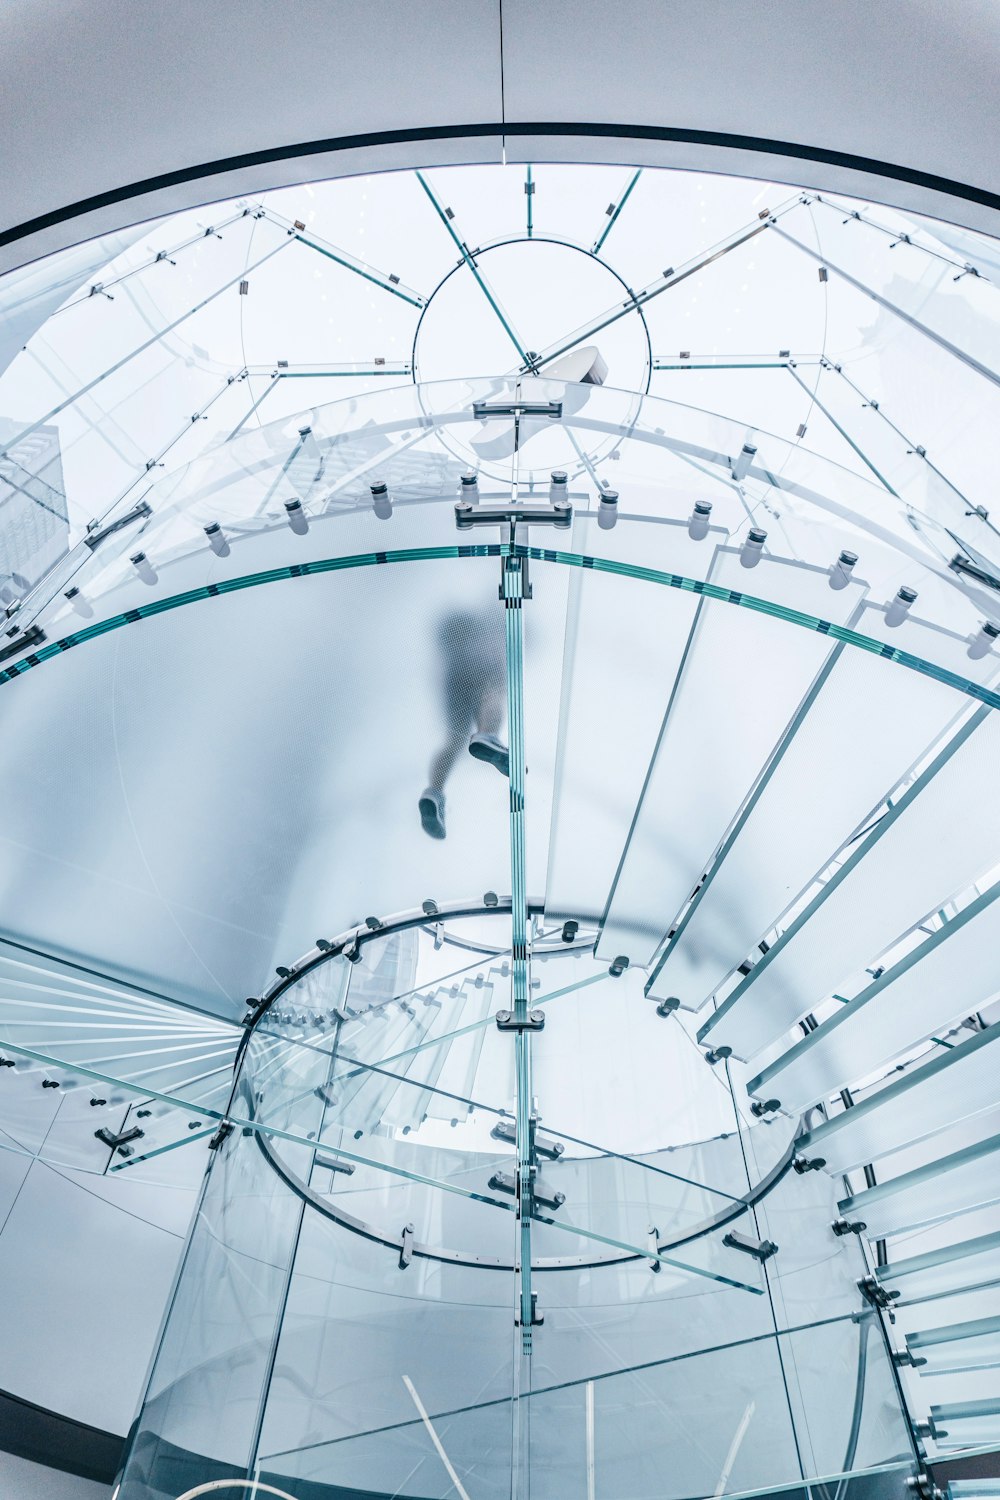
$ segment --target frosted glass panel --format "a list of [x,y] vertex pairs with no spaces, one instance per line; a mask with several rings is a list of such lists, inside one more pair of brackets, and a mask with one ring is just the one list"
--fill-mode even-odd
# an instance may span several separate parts
[[991,1369],[1000,1366],[1000,1317],[988,1317],[958,1324],[948,1325],[905,1335],[907,1350],[927,1362],[922,1368],[927,1375],[933,1374],[980,1369]]
[[[192,605],[104,636],[4,686],[0,698],[1,773],[25,791],[9,808],[0,838],[7,928],[41,946],[101,957],[102,967],[201,1003],[239,1010],[273,968],[369,914],[388,915],[431,895],[447,899],[461,873],[461,894],[509,890],[508,784],[496,771],[460,754],[447,788],[447,839],[431,839],[422,831],[418,802],[448,731],[443,621],[462,610],[502,624],[495,559],[469,558],[300,578]],[[260,686],[279,683],[282,712],[264,710]],[[45,788],[62,789],[55,804]],[[22,745],[34,746],[27,767]]]
[[995,774],[1000,745],[1000,721],[985,708],[977,712],[862,843],[703,1028],[699,1038],[730,1046],[738,1056],[749,1057],[778,1037],[846,978],[879,956],[890,943],[953,894],[972,883],[995,863],[1000,835],[1000,793]]
[[[762,936],[963,706],[955,693],[921,675],[845,646],[836,650],[812,700],[791,730],[720,859],[674,938],[650,989],[655,997],[678,995],[685,1004],[700,1005],[718,983],[744,960]],[[864,608],[858,629],[876,639],[956,670],[970,666],[966,643],[915,620],[890,629],[880,608]],[[864,734],[864,755],[858,753],[858,734]],[[770,680],[760,691],[770,694],[774,685]]]
[[[666,706],[669,702],[698,606],[694,595],[576,568],[569,579],[557,758],[545,910],[552,916],[600,919],[626,842]],[[633,561],[688,577],[712,577],[719,531],[697,543],[690,538],[685,524],[621,519],[612,531],[598,529],[596,515],[575,517],[572,546],[583,554]],[[621,691],[626,664],[630,679],[642,685],[642,691]]]
[[823,1157],[830,1172],[844,1172],[925,1138],[963,1119],[995,1107],[997,1074],[1000,1067],[1000,1049],[992,1045],[1000,1038],[1000,1026],[994,1026],[956,1047],[945,1052],[806,1134],[802,1141],[802,1151]]
[[996,1136],[839,1201],[838,1210],[843,1217],[866,1223],[868,1238],[873,1239],[936,1223],[968,1210],[1000,1202],[1000,1136]]
[[[792,629],[769,616],[706,602],[701,606],[676,693],[667,703],[663,729],[612,896],[598,949],[601,956],[627,955],[634,962],[647,964],[713,856],[714,851],[831,648],[825,637]],[[723,552],[712,575],[712,582],[843,624],[850,618],[864,589],[859,583],[832,592],[825,572],[765,557],[749,574],[734,552]]]
[[972,1445],[1000,1442],[1000,1397],[965,1402],[930,1406],[930,1414],[938,1447],[948,1451]]
[[983,1008],[1000,989],[996,957],[1000,941],[1000,886],[998,882],[853,1000],[749,1083],[748,1092],[779,1097],[784,1107],[794,1113],[860,1079],[943,1026]]
[[910,1301],[1000,1282],[1000,1231],[943,1247],[920,1255],[892,1262],[877,1270],[878,1279],[885,1284],[900,1289],[904,1298]]

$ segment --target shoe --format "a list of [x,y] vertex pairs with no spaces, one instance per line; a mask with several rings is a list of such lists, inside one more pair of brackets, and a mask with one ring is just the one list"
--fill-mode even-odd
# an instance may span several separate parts
[[431,837],[440,840],[446,838],[445,817],[445,798],[442,790],[429,786],[419,800],[419,808],[423,829]]
[[477,734],[469,742],[469,753],[475,758],[493,765],[503,775],[509,777],[509,750],[495,735]]

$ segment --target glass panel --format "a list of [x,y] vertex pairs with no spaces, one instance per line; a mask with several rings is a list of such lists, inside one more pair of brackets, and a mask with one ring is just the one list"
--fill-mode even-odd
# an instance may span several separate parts
[[942,1247],[880,1267],[876,1274],[883,1283],[900,1289],[903,1298],[910,1302],[1000,1282],[1000,1231]]
[[869,1074],[878,1066],[928,1037],[932,1031],[983,1008],[1000,988],[995,961],[1000,935],[1000,885],[996,883],[840,1010],[752,1080],[748,1091],[769,1097],[777,1093],[784,1107],[796,1112]]
[[941,1450],[950,1451],[979,1444],[992,1444],[1000,1441],[1000,1398],[987,1398],[980,1400],[930,1406],[930,1413],[936,1443]]
[[861,1316],[857,1321],[849,1319],[779,1335],[783,1370],[801,1450],[808,1475],[864,1468],[909,1458],[913,1452],[906,1422],[893,1396],[893,1377],[880,1332],[872,1316]]
[[986,1141],[974,1144],[939,1160],[841,1200],[838,1209],[842,1217],[865,1222],[869,1239],[876,1239],[944,1220],[966,1211],[1000,1201],[1000,1172],[996,1168],[995,1153],[1000,1150],[1000,1137],[995,1136]]
[[[702,1029],[700,1039],[711,1037],[713,1046],[728,1045],[739,1055],[748,1057],[781,1034],[844,979],[878,957],[890,942],[951,896],[974,881],[995,863],[1000,824],[1000,803],[989,797],[1000,736],[1000,724],[984,709],[972,717],[861,844]],[[929,845],[937,852],[933,862],[925,858]],[[752,992],[752,1003],[741,1003]]]
[[[598,951],[609,958],[624,952],[635,962],[646,964],[695,887],[726,830],[830,648],[826,640],[795,634],[764,614],[743,619],[706,602],[699,612],[676,691],[669,697],[660,737],[611,899]],[[852,616],[863,586],[855,584],[833,593],[824,574],[764,558],[750,576],[735,553],[720,552],[711,582],[731,589],[753,588],[790,608],[812,613],[821,608],[842,624]],[[769,690],[746,695],[746,686],[764,659],[775,664]],[[742,697],[739,734],[732,734],[732,704]]]
[[[252,590],[200,606],[213,612],[210,656],[189,611],[180,610],[89,646],[60,664],[6,686],[0,713],[19,727],[3,741],[23,772],[23,744],[31,740],[33,786],[62,785],[69,775],[82,794],[72,828],[49,798],[22,796],[3,827],[12,873],[5,924],[34,943],[93,956],[125,977],[146,979],[184,999],[239,1007],[276,963],[307,950],[333,915],[389,914],[425,895],[454,891],[452,871],[461,871],[461,892],[503,891],[506,879],[507,786],[496,772],[459,753],[448,788],[447,841],[432,840],[423,832],[418,804],[434,758],[454,733],[449,718],[466,707],[449,699],[447,620],[498,617],[496,560],[485,558],[340,574],[334,590],[323,576],[286,583],[273,614],[261,612]],[[282,699],[296,708],[262,726],[256,686],[265,678],[282,683]],[[199,755],[182,757],[161,730],[163,723],[197,724]],[[360,673],[378,682],[362,716],[342,711]],[[210,826],[214,837],[202,844],[197,871],[190,862],[189,832]],[[78,729],[70,743],[58,726],[73,721]],[[331,861],[330,850],[340,848],[352,856]]]
[[[569,583],[552,824],[545,909],[550,916],[597,920],[602,917],[655,744],[665,704],[669,699],[697,609],[696,598],[661,588],[636,588],[630,579],[574,569]],[[652,524],[620,518],[614,530],[600,530],[596,515],[576,513],[571,546],[580,553],[627,561],[641,554],[649,565],[690,576],[711,575],[714,546],[725,535],[719,531],[698,543],[681,524]],[[656,690],[616,695],[616,685],[624,661]]]
[[[835,651],[794,718],[704,884],[678,928],[649,989],[658,999],[677,994],[687,1005],[697,1006],[740,964],[847,839],[865,821],[896,782],[962,708],[953,693],[875,657],[846,649]],[[867,607],[861,614],[858,630],[888,645],[897,640],[903,649],[957,666],[968,662],[966,641],[947,637],[927,624],[906,620],[899,627],[887,628],[882,610]],[[755,1009],[752,1047],[786,1029],[798,1017],[778,1018],[772,1032],[768,1013]],[[863,722],[867,752],[861,757],[852,752]]]
[[1000,1035],[1000,1027],[993,1027],[936,1057],[809,1132],[802,1139],[802,1151],[823,1157],[830,1172],[841,1173],[926,1138],[953,1124],[996,1106],[997,1055],[989,1047]]
[[906,1334],[907,1350],[924,1362],[921,1367],[926,1375],[931,1375],[1000,1367],[1000,1317],[992,1317]]

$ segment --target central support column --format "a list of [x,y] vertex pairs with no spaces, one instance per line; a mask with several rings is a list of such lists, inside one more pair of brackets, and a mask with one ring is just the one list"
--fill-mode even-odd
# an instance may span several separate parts
[[[531,1221],[535,1167],[532,1112],[531,1042],[528,1000],[530,992],[524,810],[525,763],[523,709],[523,600],[531,595],[527,582],[527,558],[509,555],[503,559],[501,589],[505,615],[510,784],[509,788],[512,910],[512,1015],[515,1051],[519,1314],[523,1353],[531,1353],[533,1314],[531,1263]],[[512,545],[517,527],[511,526]]]

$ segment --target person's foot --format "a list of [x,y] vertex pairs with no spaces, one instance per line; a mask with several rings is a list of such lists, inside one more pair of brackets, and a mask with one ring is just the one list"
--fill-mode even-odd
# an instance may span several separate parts
[[493,765],[503,776],[509,776],[509,750],[496,736],[481,733],[473,736],[469,743],[469,753],[475,758]]
[[431,838],[442,839],[446,838],[445,817],[445,798],[442,790],[429,786],[419,800],[419,808],[423,829]]

